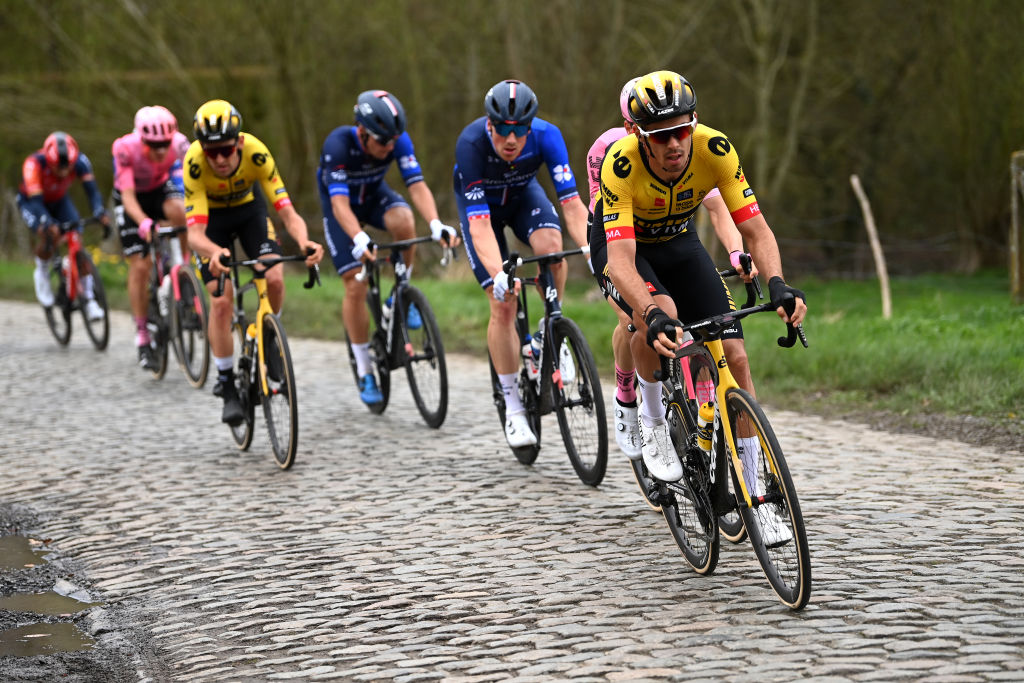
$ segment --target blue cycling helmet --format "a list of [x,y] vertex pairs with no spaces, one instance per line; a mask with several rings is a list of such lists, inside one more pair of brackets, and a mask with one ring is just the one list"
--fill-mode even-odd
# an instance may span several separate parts
[[354,109],[355,119],[377,138],[390,139],[398,137],[405,131],[406,121],[404,109],[399,101],[395,96],[384,90],[371,90],[362,92],[358,97]]
[[520,81],[509,79],[496,84],[485,94],[485,109],[490,120],[497,123],[530,124],[537,113],[538,107],[538,99],[530,87]]

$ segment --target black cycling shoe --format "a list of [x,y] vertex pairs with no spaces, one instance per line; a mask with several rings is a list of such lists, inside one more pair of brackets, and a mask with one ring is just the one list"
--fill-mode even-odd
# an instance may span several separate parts
[[222,422],[226,423],[232,426],[240,425],[244,419],[244,412],[233,383],[233,381],[225,383],[222,395],[223,399]]
[[219,375],[217,380],[214,384],[212,392],[214,396],[219,398],[223,397],[225,384],[229,383],[233,383],[233,378],[227,378],[223,375]]
[[156,361],[151,347],[147,344],[138,347],[138,364],[143,370],[150,371],[155,371],[158,369]]

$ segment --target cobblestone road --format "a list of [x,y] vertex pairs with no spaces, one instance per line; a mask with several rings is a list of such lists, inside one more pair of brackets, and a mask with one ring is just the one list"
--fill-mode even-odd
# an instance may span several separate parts
[[473,358],[450,358],[452,409],[440,432],[421,425],[402,377],[386,414],[375,418],[358,402],[340,344],[292,339],[300,396],[301,448],[294,469],[281,473],[271,461],[261,414],[251,452],[236,451],[212,395],[189,388],[176,366],[158,383],[135,369],[127,316],[115,314],[109,351],[93,351],[77,318],[70,349],[57,348],[37,306],[0,302],[0,394],[4,438],[0,444],[0,500],[40,511],[51,545],[80,562],[93,594],[108,605],[127,605],[135,625],[151,637],[151,651],[139,660],[140,677],[177,680],[322,679],[419,681],[708,679],[997,680],[1024,679],[1024,551],[1022,547],[1024,454],[983,451],[968,444],[875,432],[863,427],[770,410],[801,496],[811,547],[815,590],[805,611],[793,614],[775,600],[748,546],[725,544],[716,574],[704,578],[689,572],[661,517],[642,504],[623,455],[613,453],[605,483],[597,490],[579,484],[561,448],[554,419],[545,425],[546,444],[534,468],[520,466],[504,445],[488,393],[486,367]]

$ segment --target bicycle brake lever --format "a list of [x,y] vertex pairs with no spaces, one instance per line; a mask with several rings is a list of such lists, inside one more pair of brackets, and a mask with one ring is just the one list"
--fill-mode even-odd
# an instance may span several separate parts
[[785,348],[790,348],[794,346],[798,337],[803,345],[807,349],[808,343],[802,324],[794,325],[787,322],[787,337],[779,337],[777,340],[778,345]]
[[308,279],[303,285],[304,289],[309,289],[321,284],[319,273],[319,268],[318,264],[308,267]]
[[356,281],[361,282],[365,281],[368,275],[368,269],[366,263],[364,262],[361,269],[359,273],[354,276]]
[[224,285],[226,273],[221,273],[218,277],[218,282],[217,287],[214,293],[213,292],[213,297],[219,297],[223,295]]

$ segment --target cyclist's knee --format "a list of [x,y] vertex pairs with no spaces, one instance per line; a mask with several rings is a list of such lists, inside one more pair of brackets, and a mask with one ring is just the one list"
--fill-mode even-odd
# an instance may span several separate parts
[[499,302],[490,297],[490,318],[495,324],[502,325],[510,325],[514,323],[517,310],[517,301],[514,299],[503,302]]
[[389,210],[385,213],[384,218],[385,226],[388,232],[397,240],[401,240],[410,239],[415,236],[415,225],[413,213],[408,207],[399,206]]
[[[544,228],[536,230],[530,235],[529,242],[532,249],[538,254],[552,253],[560,250],[562,246],[562,235],[560,231],[554,229]],[[563,264],[556,264],[560,266]]]

